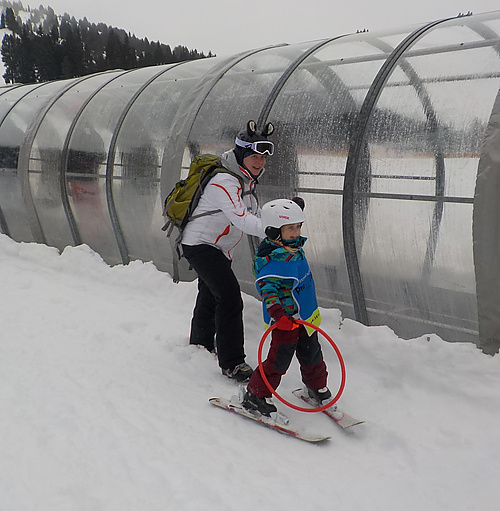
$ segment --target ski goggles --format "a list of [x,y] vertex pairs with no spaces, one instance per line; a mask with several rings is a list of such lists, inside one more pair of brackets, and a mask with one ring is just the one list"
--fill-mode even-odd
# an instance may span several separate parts
[[251,143],[243,141],[236,137],[235,143],[237,146],[254,151],[255,152],[262,155],[267,154],[271,156],[274,154],[274,144],[269,141],[259,141]]

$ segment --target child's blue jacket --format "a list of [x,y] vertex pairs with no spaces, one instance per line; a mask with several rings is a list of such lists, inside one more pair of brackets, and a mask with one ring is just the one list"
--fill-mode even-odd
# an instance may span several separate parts
[[[317,302],[314,280],[307,261],[303,248],[306,238],[300,237],[292,243],[287,243],[285,247],[267,238],[261,243],[257,251],[253,266],[257,289],[263,300],[263,313],[265,325],[270,325],[271,319],[267,309],[276,304],[280,304],[288,315],[298,315],[302,319],[319,326],[321,319]],[[313,329],[308,327],[308,334],[312,333]]]

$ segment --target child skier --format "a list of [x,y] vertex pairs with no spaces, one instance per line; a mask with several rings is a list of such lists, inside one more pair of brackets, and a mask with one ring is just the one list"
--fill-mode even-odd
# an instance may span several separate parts
[[[320,324],[320,316],[317,304],[313,279],[303,249],[306,238],[300,236],[302,223],[306,220],[303,212],[304,202],[301,198],[297,197],[292,200],[279,199],[268,202],[262,208],[261,219],[267,236],[259,246],[253,264],[256,286],[263,300],[264,323],[276,322],[276,327],[272,332],[271,342],[267,358],[262,364],[264,372],[272,388],[276,389],[290,365],[295,352],[299,362],[303,382],[307,388],[310,397],[320,404],[331,398],[331,393],[327,386],[327,371],[316,331],[294,322],[293,315],[316,325]],[[273,395],[263,380],[259,370],[254,370],[241,403],[246,409],[255,410],[266,416],[277,411],[276,406],[266,400]]]

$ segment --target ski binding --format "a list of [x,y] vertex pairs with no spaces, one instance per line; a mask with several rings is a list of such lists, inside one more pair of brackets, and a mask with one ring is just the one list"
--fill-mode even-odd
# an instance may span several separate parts
[[330,436],[324,436],[304,434],[287,425],[289,420],[282,414],[279,414],[276,420],[270,417],[264,416],[257,412],[249,411],[239,404],[236,404],[229,400],[215,397],[208,400],[209,402],[214,405],[260,423],[265,426],[275,430],[281,433],[286,434],[304,441],[315,443],[322,442],[331,438]]
[[[364,423],[364,421],[356,419],[348,414],[339,409],[336,404],[322,411],[340,426],[344,429],[346,429],[356,425]],[[320,406],[316,401],[311,399],[308,395],[306,390],[301,388],[293,391],[293,394],[301,399],[309,405],[314,408],[316,408]]]

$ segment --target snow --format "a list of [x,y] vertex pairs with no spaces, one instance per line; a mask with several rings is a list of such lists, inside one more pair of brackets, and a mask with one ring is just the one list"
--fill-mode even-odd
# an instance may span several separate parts
[[[497,511],[500,499],[500,434],[500,357],[486,356],[471,344],[447,343],[434,335],[404,341],[387,327],[367,327],[342,317],[339,311],[322,309],[322,328],[332,336],[343,355],[347,371],[347,386],[338,404],[366,422],[344,432],[325,415],[298,412],[274,400],[296,427],[333,437],[319,446],[293,439],[208,404],[210,396],[229,397],[237,392],[237,385],[221,376],[214,355],[188,344],[189,325],[197,283],[175,284],[152,264],[136,261],[126,266],[110,267],[87,246],[68,247],[61,253],[45,245],[18,243],[0,234],[0,509],[4,511],[65,511],[266,510],[356,509],[364,511]],[[255,366],[263,329],[258,300],[244,295],[247,361]],[[290,391],[300,385],[298,369],[294,363],[279,389],[281,397],[300,406]],[[333,349],[323,340],[324,355],[330,370],[330,387],[338,389],[338,363]]]

